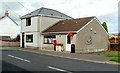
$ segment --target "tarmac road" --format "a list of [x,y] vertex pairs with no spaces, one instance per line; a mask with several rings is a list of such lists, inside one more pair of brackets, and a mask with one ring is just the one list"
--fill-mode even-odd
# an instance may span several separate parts
[[56,71],[61,73],[61,72],[66,73],[75,73],[73,72],[84,73],[82,72],[87,73],[88,71],[88,73],[92,72],[96,73],[100,72],[104,73],[103,72],[107,73],[108,70],[108,73],[118,73],[118,65],[105,64],[90,62],[77,60],[65,58],[57,57],[58,56],[53,56],[42,54],[38,54],[30,52],[18,50],[9,50],[5,49],[3,50],[2,51],[2,71],[4,72],[8,72],[13,71],[22,72],[27,71],[31,73],[34,72],[54,72],[56,73]]

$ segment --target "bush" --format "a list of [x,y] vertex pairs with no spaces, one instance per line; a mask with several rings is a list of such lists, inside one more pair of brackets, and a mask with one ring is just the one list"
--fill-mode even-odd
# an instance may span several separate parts
[[109,50],[118,51],[120,51],[120,44],[116,43],[117,44],[110,44],[110,46]]
[[16,35],[18,36],[11,41],[15,41],[14,40],[16,41],[20,41],[20,35]]

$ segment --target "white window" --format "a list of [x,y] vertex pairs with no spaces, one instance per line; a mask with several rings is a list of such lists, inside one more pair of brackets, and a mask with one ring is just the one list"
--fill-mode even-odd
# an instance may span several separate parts
[[27,18],[26,19],[26,26],[30,26],[31,24],[31,17]]
[[33,41],[33,35],[26,35],[26,42],[28,42],[32,43]]

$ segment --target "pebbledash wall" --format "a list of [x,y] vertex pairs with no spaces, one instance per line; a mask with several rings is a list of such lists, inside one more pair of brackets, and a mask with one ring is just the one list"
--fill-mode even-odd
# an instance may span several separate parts
[[[57,43],[62,44],[63,44],[63,47],[66,52],[67,48],[67,38],[68,34],[58,34],[60,35],[56,35],[56,39]],[[75,41],[76,43],[76,36],[75,34],[72,38],[72,41],[71,39],[72,44],[76,44]],[[75,45],[75,46],[76,46],[77,45]]]
[[[96,18],[94,19],[92,19],[94,20],[90,23],[76,34],[73,35],[71,42],[73,42],[70,44],[75,44],[75,50],[78,51],[82,51],[80,52],[86,51],[90,52],[94,51],[92,52],[106,50],[108,49],[109,42],[108,39],[108,34],[104,29]],[[68,34],[58,34],[57,36],[56,34],[56,39],[57,43],[63,44],[63,47],[66,51],[67,47],[66,49],[67,45],[67,38]],[[89,40],[91,39],[91,40],[90,42],[86,42],[89,41]]]
[[[36,48],[45,47],[49,46],[47,47],[53,47],[53,45],[49,44],[44,44],[44,37],[45,36],[41,35],[41,32],[47,28],[48,28],[54,24],[61,20],[64,20],[64,18],[60,17],[62,18],[58,17],[53,17],[49,16],[39,15],[40,16],[31,17],[31,26],[26,26],[26,19],[22,19],[21,22],[22,26],[21,24],[22,29],[21,27],[21,33],[25,32],[23,33],[26,33],[24,35],[25,37],[24,38],[25,48],[35,47]],[[33,34],[33,43],[30,43],[26,42],[26,35],[28,34]],[[21,35],[20,45],[22,48],[22,33]]]
[[[91,23],[82,30],[76,35],[76,44],[75,42],[76,46],[76,50],[83,51],[81,50],[85,51],[83,50],[90,51],[98,51],[107,50],[108,48],[109,43],[108,38],[108,33],[104,31],[106,30],[102,30],[105,28],[102,28],[102,27],[98,20],[96,19],[94,19]],[[90,40],[88,39],[91,38],[91,43],[89,43],[86,41]]]

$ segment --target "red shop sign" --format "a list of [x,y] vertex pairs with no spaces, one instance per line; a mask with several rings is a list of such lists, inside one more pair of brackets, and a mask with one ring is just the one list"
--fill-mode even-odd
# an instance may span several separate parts
[[71,32],[68,34],[71,38],[73,35],[73,33]]

